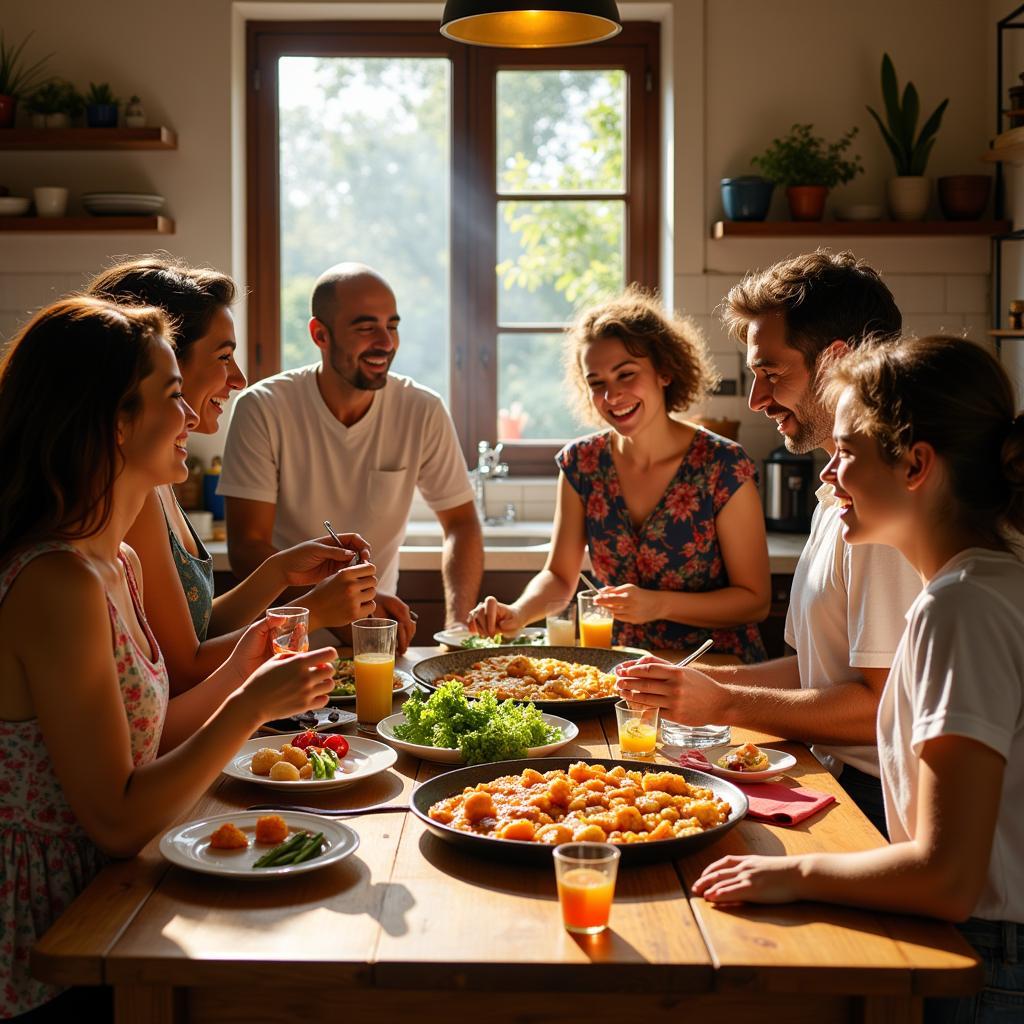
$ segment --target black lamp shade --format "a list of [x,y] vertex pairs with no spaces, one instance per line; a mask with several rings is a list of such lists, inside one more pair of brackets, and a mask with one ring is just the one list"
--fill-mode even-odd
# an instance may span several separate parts
[[553,2],[546,0],[518,3],[507,0],[447,0],[441,22],[441,33],[452,40],[483,46],[519,48],[541,48],[580,45],[608,39],[619,33],[622,27],[615,0],[591,0],[587,2]]

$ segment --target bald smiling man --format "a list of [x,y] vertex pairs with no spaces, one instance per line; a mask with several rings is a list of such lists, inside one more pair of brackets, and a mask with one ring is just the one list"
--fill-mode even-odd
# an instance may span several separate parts
[[400,649],[409,645],[415,628],[406,604],[397,597],[398,553],[417,486],[441,524],[445,537],[442,563],[447,625],[463,623],[478,594],[483,564],[482,535],[473,500],[473,492],[451,418],[439,394],[389,370],[399,348],[399,316],[394,293],[382,275],[362,263],[340,263],[324,272],[313,287],[309,333],[320,352],[321,361],[265,379],[244,390],[236,399],[227,438],[219,493],[226,496],[229,557],[234,574],[244,578],[275,551],[323,533],[323,519],[331,519],[337,530],[357,533],[370,542],[378,576],[377,613],[398,620]]

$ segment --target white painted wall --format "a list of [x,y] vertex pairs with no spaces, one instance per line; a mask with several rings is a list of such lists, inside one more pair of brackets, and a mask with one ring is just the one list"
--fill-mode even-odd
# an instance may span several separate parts
[[[749,158],[795,121],[810,121],[826,135],[837,135],[854,123],[862,126],[858,146],[869,172],[844,190],[841,199],[878,198],[890,173],[888,157],[863,104],[880,102],[877,74],[882,51],[888,49],[902,78],[913,78],[928,110],[947,94],[952,100],[929,170],[935,174],[983,170],[976,161],[991,131],[994,17],[1012,5],[991,0],[862,0],[852,5],[829,0],[680,0],[651,4],[619,0],[625,15],[664,19],[665,88],[669,101],[663,236],[667,290],[675,303],[700,318],[728,377],[739,374],[738,350],[719,331],[711,311],[742,271],[803,249],[800,244],[712,242],[708,225],[720,216],[718,178],[749,171]],[[113,257],[164,247],[185,259],[229,270],[244,281],[238,144],[243,140],[239,97],[232,97],[233,63],[240,56],[237,27],[244,17],[355,17],[370,10],[376,18],[395,8],[436,18],[441,5],[436,2],[323,4],[211,0],[105,0],[101,19],[92,6],[57,0],[5,0],[3,24],[8,40],[34,30],[33,49],[55,52],[52,69],[79,84],[108,79],[121,97],[140,93],[152,123],[167,123],[180,133],[177,152],[0,154],[0,182],[23,194],[38,184],[66,184],[74,192],[123,189],[161,192],[178,227],[175,236],[0,234],[0,338],[8,337],[32,310],[83,281]],[[924,242],[902,240],[853,246],[887,273],[911,329],[984,332],[987,325],[988,245],[984,240]],[[760,459],[777,441],[770,423],[746,412],[742,399],[713,399],[707,412],[742,418],[741,441]],[[220,444],[215,438],[202,446],[209,452]]]

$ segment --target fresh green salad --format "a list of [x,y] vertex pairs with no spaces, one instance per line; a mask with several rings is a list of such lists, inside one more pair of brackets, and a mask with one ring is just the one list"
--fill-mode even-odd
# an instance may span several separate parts
[[458,749],[469,765],[525,757],[528,749],[554,742],[562,737],[562,729],[546,725],[540,711],[532,704],[518,704],[510,700],[499,702],[493,693],[486,693],[472,702],[467,699],[461,682],[442,683],[427,699],[415,690],[402,707],[406,722],[393,727],[395,736],[405,742],[450,749]]
[[546,638],[542,635],[533,636],[524,634],[513,638],[506,639],[501,633],[490,636],[471,635],[462,640],[460,646],[467,649],[490,648],[502,646],[540,646],[546,644]]

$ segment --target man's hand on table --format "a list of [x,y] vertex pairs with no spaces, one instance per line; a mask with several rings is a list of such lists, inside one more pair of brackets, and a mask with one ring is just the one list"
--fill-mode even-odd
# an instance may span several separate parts
[[396,595],[385,594],[377,592],[375,599],[376,603],[376,610],[375,614],[379,617],[394,619],[397,623],[396,656],[400,656],[404,654],[410,645],[416,630],[415,616],[409,607]]
[[701,671],[690,667],[683,668],[651,655],[632,661],[628,661],[617,667],[617,688],[625,699],[646,705],[659,707],[666,719],[685,724],[697,724],[726,721],[728,689]]

